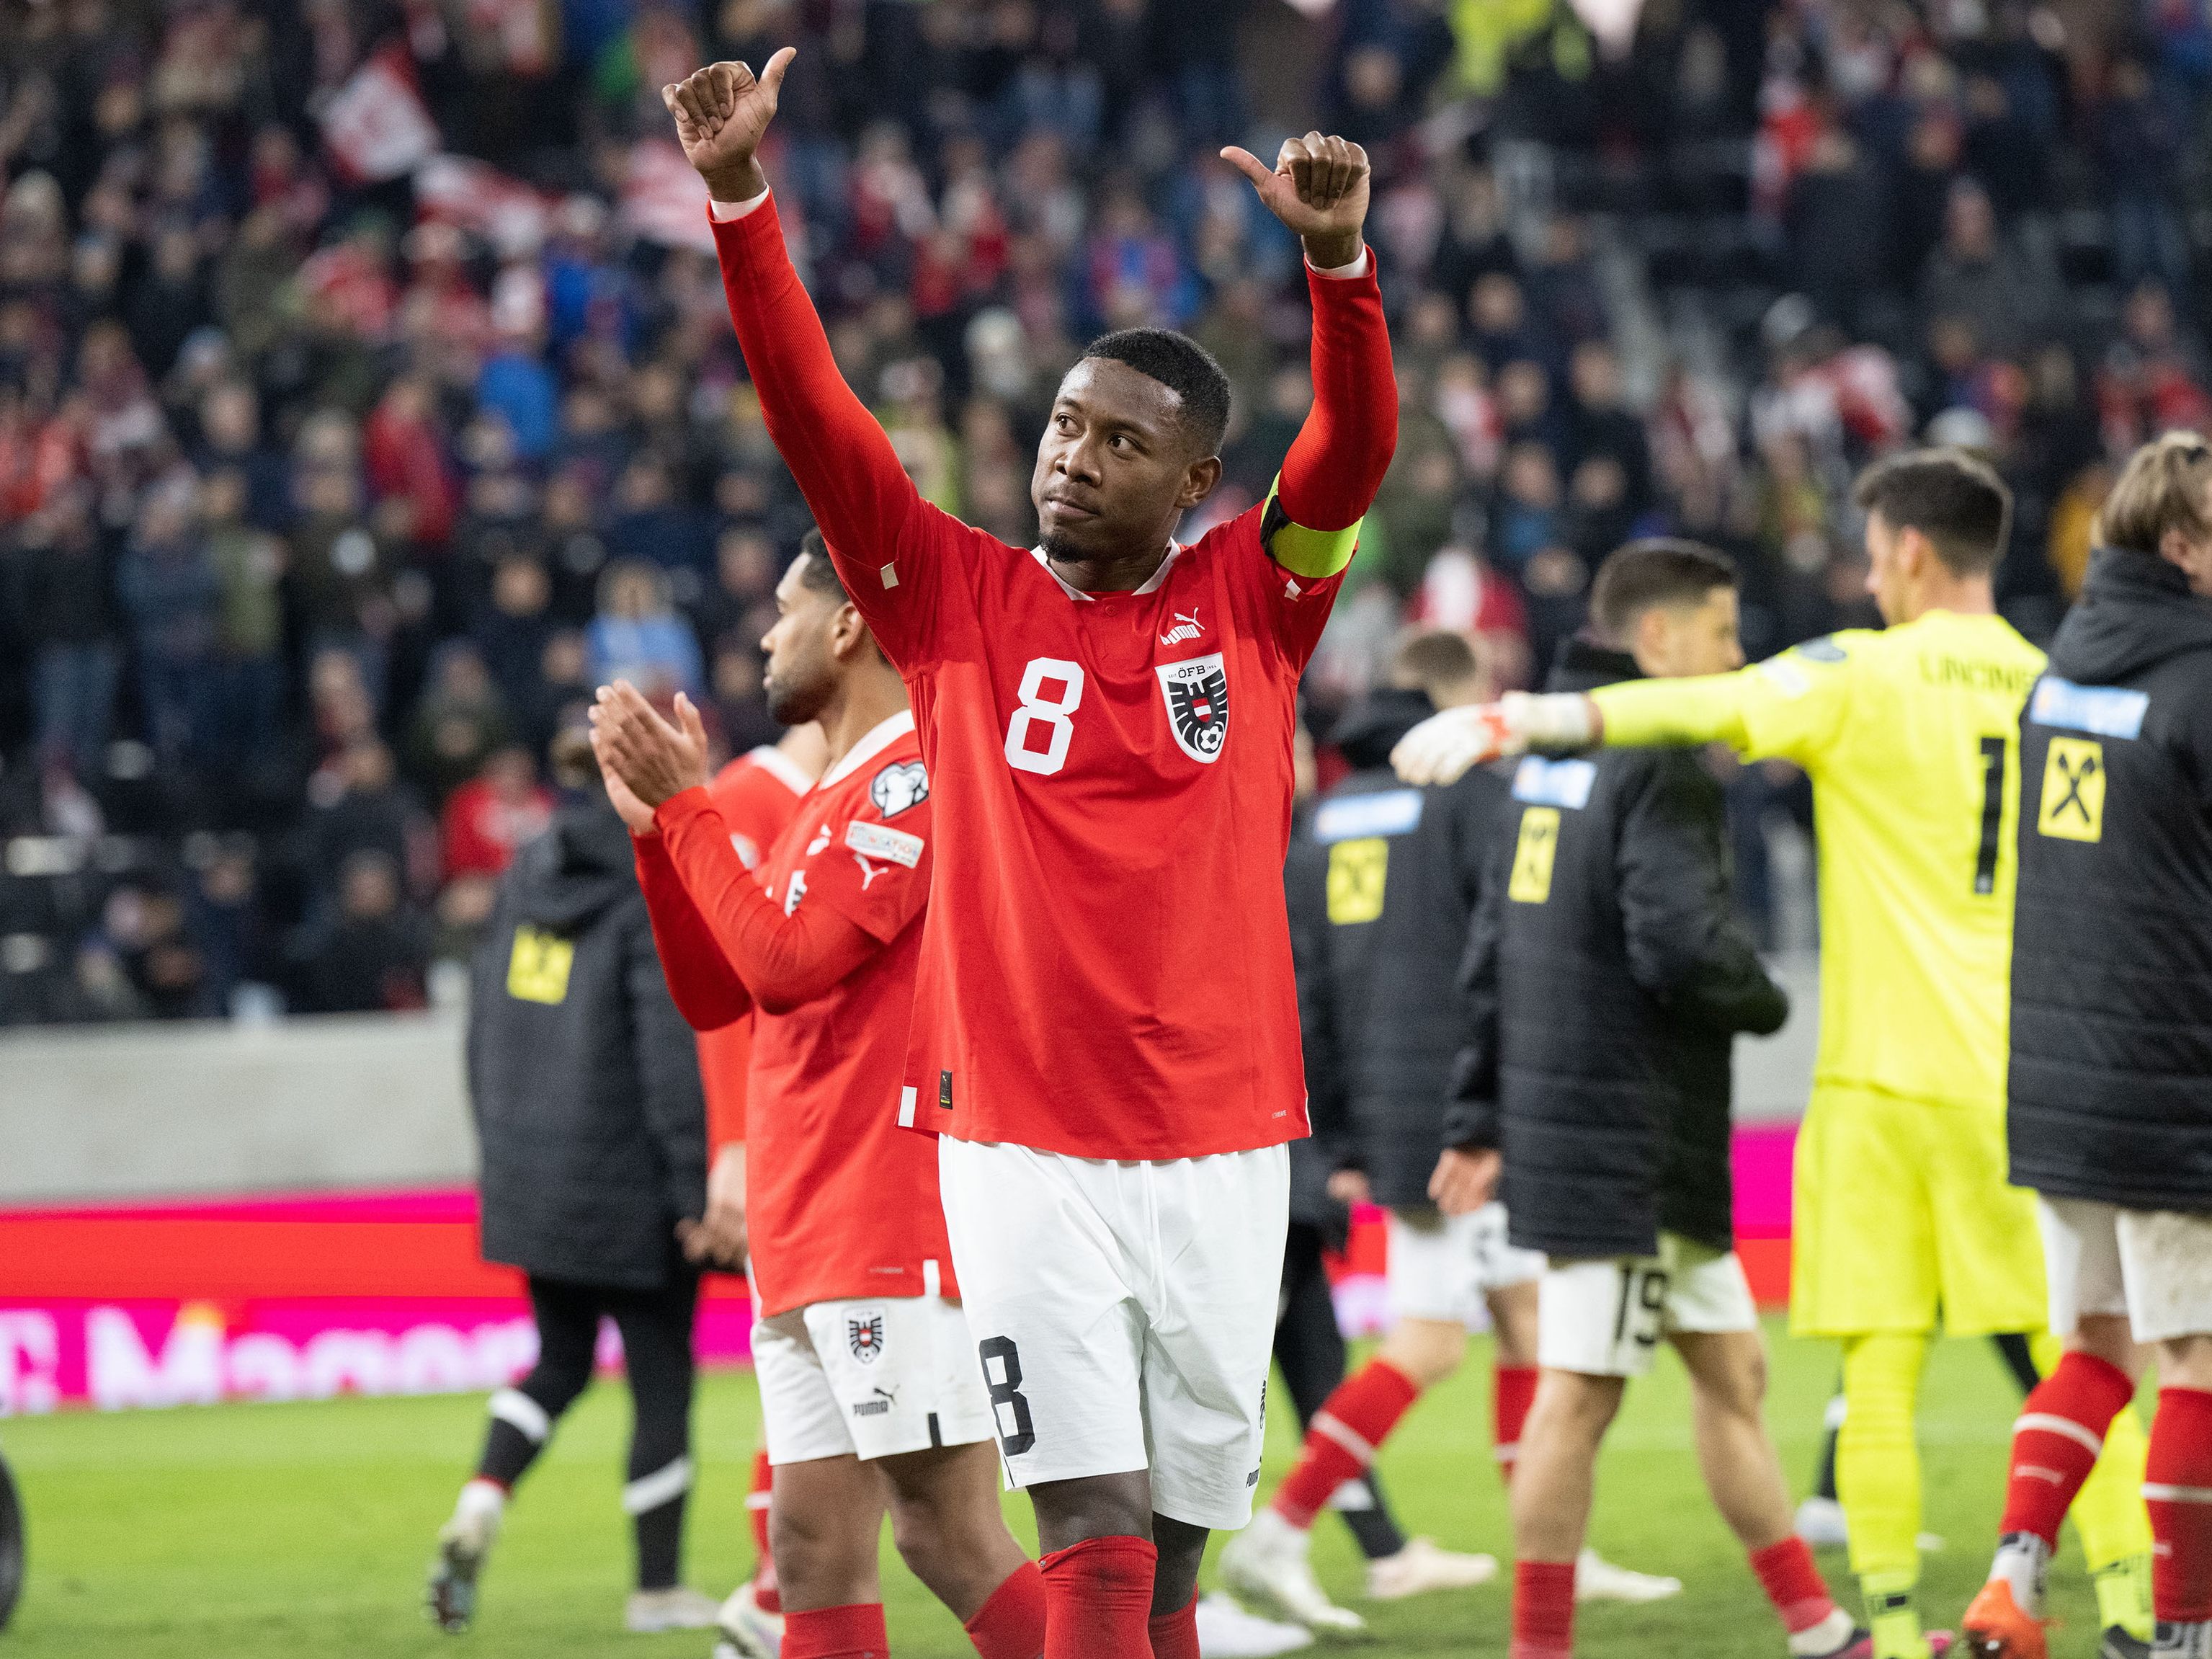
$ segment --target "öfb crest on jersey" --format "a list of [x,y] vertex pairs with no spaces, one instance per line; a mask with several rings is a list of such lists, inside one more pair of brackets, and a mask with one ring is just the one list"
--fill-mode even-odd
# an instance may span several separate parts
[[1171,664],[1159,665],[1157,669],[1173,734],[1179,747],[1193,760],[1210,764],[1218,759],[1225,744],[1229,713],[1228,690],[1224,655],[1217,653]]

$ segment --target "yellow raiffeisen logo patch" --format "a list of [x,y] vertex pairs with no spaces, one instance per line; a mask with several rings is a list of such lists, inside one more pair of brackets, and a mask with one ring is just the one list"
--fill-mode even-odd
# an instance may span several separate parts
[[1510,900],[1541,905],[1548,899],[1557,849],[1560,817],[1559,808],[1533,805],[1526,809],[1521,822],[1508,891]]
[[556,1006],[565,1001],[574,955],[573,941],[525,924],[516,928],[507,981],[507,992],[514,999]]
[[1332,924],[1342,926],[1372,922],[1382,913],[1389,842],[1380,836],[1337,842],[1331,846],[1327,883],[1328,915]]
[[2054,737],[2050,741],[2037,827],[2042,836],[2090,842],[2100,842],[2107,778],[2100,741]]

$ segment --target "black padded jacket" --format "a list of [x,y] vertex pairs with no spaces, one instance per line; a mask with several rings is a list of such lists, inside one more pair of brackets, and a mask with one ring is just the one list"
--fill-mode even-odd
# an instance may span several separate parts
[[469,1092],[481,1147],[482,1248],[485,1257],[550,1279],[643,1290],[660,1288],[672,1269],[676,1220],[702,1216],[705,1204],[706,1129],[696,1038],[674,1006],[655,950],[626,829],[604,799],[562,808],[546,833],[523,848],[502,879],[493,915],[474,960],[467,1049]]
[[2191,594],[2179,568],[2143,553],[2106,549],[2094,554],[2079,603],[2054,639],[2048,667],[2022,711],[2020,868],[2012,970],[2008,1126],[2012,1181],[2051,1194],[2103,1200],[2130,1208],[2212,1212],[2212,602]]
[[[1720,1249],[1733,1243],[1729,1152],[1732,1039],[1736,1031],[1772,1033],[1787,1018],[1788,997],[1767,975],[1732,909],[1723,794],[1692,750],[1624,748],[1572,760],[1525,759],[1512,781],[1513,808],[1471,930],[1464,971],[1474,1035],[1458,1065],[1448,1141],[1500,1150],[1511,1243],[1566,1259],[1652,1255],[1662,1228]],[[1584,690],[1638,675],[1629,656],[1569,640],[1548,684],[1553,690]]]
[[1467,1036],[1464,1006],[1455,981],[1469,923],[1505,799],[1504,778],[1479,769],[1445,788],[1420,789],[1401,784],[1388,764],[1391,748],[1434,708],[1422,691],[1375,692],[1349,709],[1332,736],[1355,770],[1328,791],[1296,837],[1286,872],[1309,1092],[1318,1151],[1332,1165],[1364,1170],[1376,1202],[1393,1206],[1425,1206],[1427,1184],[1437,1158],[1452,1065]]

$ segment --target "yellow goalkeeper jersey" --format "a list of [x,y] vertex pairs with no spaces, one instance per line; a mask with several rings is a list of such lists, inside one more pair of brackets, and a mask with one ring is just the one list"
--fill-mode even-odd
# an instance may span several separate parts
[[1814,783],[1822,936],[1821,1021],[1814,1080],[2002,1111],[2004,1095],[2009,963],[2014,888],[2020,711],[2045,659],[1999,617],[1935,611],[1894,629],[1837,633],[1730,675],[1620,684],[1595,691],[1608,746],[1724,741],[1746,759],[1785,758],[1804,768]]

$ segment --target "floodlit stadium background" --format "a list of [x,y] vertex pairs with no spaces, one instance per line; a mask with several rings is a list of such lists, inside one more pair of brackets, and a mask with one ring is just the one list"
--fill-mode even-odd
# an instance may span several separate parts
[[[514,1275],[477,1261],[459,1054],[459,968],[512,849],[545,821],[544,744],[591,688],[617,673],[703,700],[726,750],[769,738],[756,644],[806,517],[742,380],[696,181],[672,142],[656,89],[704,60],[799,44],[769,168],[841,360],[933,501],[1017,543],[1030,539],[1027,445],[1057,374],[1090,334],[1139,322],[1188,329],[1224,362],[1237,396],[1218,515],[1261,493],[1310,398],[1295,246],[1213,150],[1320,127],[1364,143],[1378,169],[1372,219],[1404,398],[1400,450],[1306,690],[1320,731],[1412,622],[1468,630],[1502,685],[1524,684],[1579,620],[1589,569],[1632,532],[1674,531],[1723,546],[1742,565],[1750,654],[1872,619],[1845,483],[1865,459],[1922,435],[1990,453],[2019,501],[1998,599],[2029,638],[2047,640],[2078,583],[2114,458],[2168,426],[2210,426],[2203,276],[2212,248],[2212,21],[2188,0],[699,0],[38,1],[0,15],[0,1413],[487,1389],[526,1365],[531,1336]],[[1741,897],[1804,1011],[1780,1039],[1740,1048],[1739,1217],[1756,1286],[1785,1290],[1789,1125],[1803,1100],[1813,999],[1808,793],[1788,768],[1755,768],[1729,783]],[[746,1306],[722,1281],[701,1323],[710,1358],[743,1356]],[[1355,1239],[1341,1304],[1354,1328],[1376,1312],[1375,1236]]]

